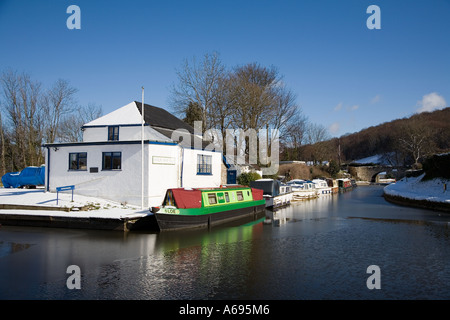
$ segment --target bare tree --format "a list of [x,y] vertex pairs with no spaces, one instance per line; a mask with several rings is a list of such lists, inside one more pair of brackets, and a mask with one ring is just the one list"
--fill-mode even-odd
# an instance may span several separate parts
[[[271,108],[269,122],[269,127],[276,129],[279,129],[281,134],[280,138],[284,138],[289,131],[290,127],[295,127],[297,133],[303,135],[304,126],[306,118],[302,116],[300,107],[296,103],[296,97],[294,93],[286,88],[282,85],[276,88],[275,93],[273,107]],[[291,129],[291,135],[293,132]]]
[[2,118],[1,109],[0,111],[0,133],[1,153],[1,164],[0,173],[2,176],[5,172],[6,174],[6,142],[4,128]]
[[233,121],[236,126],[246,130],[251,128],[257,131],[262,128],[266,128],[275,113],[275,107],[277,103],[276,98],[276,87],[280,80],[277,69],[274,67],[267,68],[255,63],[245,65],[235,68],[232,74],[231,82],[233,87],[231,91],[233,104]]
[[412,158],[414,161],[414,166],[418,166],[420,159],[429,154],[434,148],[433,136],[433,132],[432,128],[428,127],[423,123],[416,119],[412,119],[411,121],[402,127],[401,134],[399,138],[399,147],[405,152],[412,156]]
[[191,61],[185,60],[181,68],[176,71],[178,78],[178,84],[172,87],[171,100],[171,104],[176,113],[180,115],[184,115],[190,103],[197,103],[202,109],[203,116],[202,121],[203,131],[210,126],[208,115],[213,108],[218,92],[219,82],[223,77],[225,69],[221,62],[218,53],[206,54],[200,62],[194,57]]
[[[296,126],[295,120],[301,121],[300,108],[295,102],[296,98],[292,91],[286,88],[278,71],[274,66],[266,67],[256,63],[251,63],[235,67],[228,72],[217,57],[219,56],[215,53],[211,55],[206,54],[200,64],[194,59],[190,61],[185,60],[182,69],[177,71],[178,85],[173,87],[171,97],[172,105],[178,114],[185,116],[192,114],[192,106],[200,106],[202,113],[202,124],[204,130],[213,129],[222,133],[223,141],[219,142],[224,150],[229,150],[226,144],[235,143],[229,148],[234,148],[248,156],[255,153],[250,151],[250,147],[254,149],[256,145],[249,140],[255,139],[255,132],[262,132],[260,139],[268,142],[265,146],[267,152],[272,149],[271,142],[279,140],[279,132],[284,133],[289,126]],[[227,129],[234,129],[238,142],[225,139]],[[305,130],[300,122],[296,129]],[[269,130],[261,131],[261,129],[271,129],[269,134]]]
[[312,150],[312,158],[311,160],[315,163],[321,163],[327,158],[329,149],[327,144],[324,142],[330,139],[330,136],[327,130],[323,125],[319,124],[309,123],[307,127],[306,134],[306,143],[310,145]]
[[92,103],[91,103],[86,106],[77,108],[76,111],[69,114],[63,117],[60,123],[60,130],[59,128],[57,139],[63,142],[79,142],[83,140],[83,135],[82,126],[87,123],[102,116],[102,107]]
[[1,155],[1,171],[11,170],[18,171],[28,166],[34,166],[43,164],[44,160],[42,145],[48,142],[54,142],[59,132],[61,119],[74,111],[73,104],[73,96],[77,90],[72,87],[64,80],[58,80],[49,90],[43,90],[40,82],[32,80],[28,74],[10,70],[5,70],[0,77],[0,90],[1,119],[0,123]]
[[301,110],[297,110],[297,111],[289,120],[282,132],[281,136],[287,151],[288,151],[287,160],[300,160],[300,147],[304,144],[305,140],[306,130],[308,123],[307,117],[302,114]]
[[59,79],[46,93],[43,97],[42,102],[42,106],[45,116],[45,143],[53,143],[58,135],[60,127],[60,123],[64,116],[68,115],[74,111],[74,95],[78,90],[70,86],[68,81]]
[[40,90],[41,84],[31,80],[30,76],[26,74],[19,74],[11,69],[3,73],[0,80],[0,83],[3,89],[2,96],[2,107],[6,112],[11,141],[14,146],[12,150],[14,159],[23,167],[41,162],[43,159],[42,153],[40,148],[39,131],[41,116],[38,103],[41,92]]

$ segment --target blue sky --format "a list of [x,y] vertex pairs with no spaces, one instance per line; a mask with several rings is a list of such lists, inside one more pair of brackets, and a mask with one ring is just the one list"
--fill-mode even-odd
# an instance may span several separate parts
[[[175,72],[185,58],[200,57],[207,53],[218,52],[224,64],[229,67],[255,62],[265,66],[276,66],[288,88],[297,95],[297,102],[310,121],[324,125],[334,137],[395,119],[409,116],[421,109],[430,110],[450,105],[450,0],[413,1],[399,0],[345,0],[271,1],[261,0],[195,1],[131,1],[0,0],[0,70],[8,68],[27,73],[48,87],[59,78],[66,79],[78,90],[77,99],[82,106],[91,103],[101,105],[105,114],[134,100],[141,101],[141,86],[145,86],[145,102],[167,108],[170,88],[177,80]],[[70,15],[65,10],[73,3],[81,8],[81,30],[68,30],[66,22]],[[365,12],[370,5],[378,5],[381,13],[381,30],[369,30],[365,22],[371,15]]]

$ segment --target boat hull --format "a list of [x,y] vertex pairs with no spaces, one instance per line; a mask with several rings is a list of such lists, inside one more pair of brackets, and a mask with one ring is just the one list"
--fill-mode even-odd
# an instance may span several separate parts
[[316,191],[294,191],[293,193],[293,197],[292,201],[298,201],[312,199],[319,197]]
[[159,230],[162,231],[189,229],[208,228],[239,219],[253,216],[256,218],[258,214],[265,211],[265,204],[260,204],[258,205],[234,209],[207,214],[191,215],[178,214],[160,213],[156,212],[154,214]]
[[278,208],[290,205],[290,204],[293,199],[293,193],[291,192],[289,193],[283,194],[276,196],[263,196],[266,200],[266,208],[270,209],[274,208]]

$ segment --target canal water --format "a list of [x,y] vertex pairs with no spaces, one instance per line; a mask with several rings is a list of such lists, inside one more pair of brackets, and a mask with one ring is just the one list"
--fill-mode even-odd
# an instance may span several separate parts
[[[432,211],[393,205],[383,199],[381,186],[360,186],[352,191],[295,204],[271,214],[256,221],[247,221],[210,230],[159,233],[137,232],[121,232],[5,226],[0,227],[0,299],[140,299],[251,299],[295,300],[324,299],[329,300],[356,299],[450,299],[450,215]],[[79,277],[71,271],[67,272],[68,267],[74,265],[80,269]],[[69,289],[67,284],[76,284],[79,278],[80,289]],[[379,288],[369,289],[368,282],[377,284]],[[373,271],[368,266],[377,266],[378,272]]]

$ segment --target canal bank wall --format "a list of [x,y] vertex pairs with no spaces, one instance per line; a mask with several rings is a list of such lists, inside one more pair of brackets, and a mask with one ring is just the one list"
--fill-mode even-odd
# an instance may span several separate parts
[[0,225],[9,226],[24,226],[47,227],[79,229],[113,230],[120,231],[129,231],[143,218],[149,216],[149,210],[142,210],[137,207],[92,197],[88,197],[77,195],[73,198],[71,194],[65,193],[57,194],[40,189],[26,189],[0,188]]
[[136,222],[141,219],[141,216],[134,216],[117,218],[107,217],[88,217],[53,216],[43,212],[39,214],[29,214],[17,212],[13,213],[4,213],[0,213],[0,224],[7,226],[22,226],[45,227],[61,228],[80,229],[108,230],[119,231],[130,231]]
[[450,204],[440,202],[436,202],[425,200],[418,200],[399,196],[395,196],[384,193],[384,197],[387,201],[398,205],[414,207],[427,209],[431,210],[435,210],[442,211],[450,213]]

